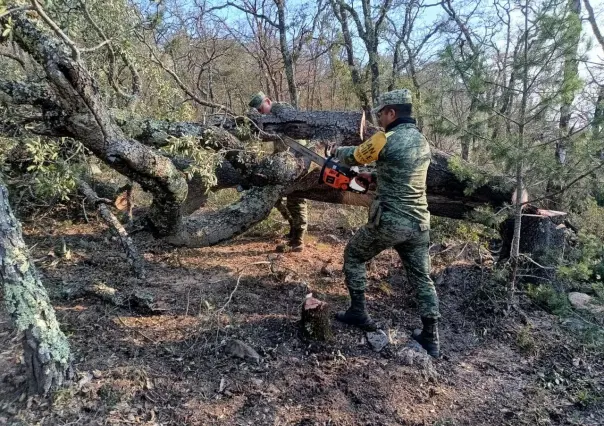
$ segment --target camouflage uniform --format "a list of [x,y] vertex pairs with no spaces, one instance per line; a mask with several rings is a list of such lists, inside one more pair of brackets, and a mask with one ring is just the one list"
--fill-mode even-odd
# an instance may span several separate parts
[[[292,240],[296,240],[302,242],[303,238],[307,231],[308,223],[308,205],[306,199],[288,196],[283,199],[278,201],[275,207],[288,222],[290,226],[290,231],[289,236]],[[271,114],[279,115],[284,112],[294,109],[290,104],[282,102],[273,102],[271,108]],[[259,92],[252,97],[248,106],[257,109],[265,98],[264,92]]]
[[[384,250],[393,247],[398,253],[407,272],[409,281],[417,287],[420,315],[424,318],[439,318],[438,300],[433,281],[430,277],[429,237],[430,217],[427,206],[426,191],[426,178],[431,155],[427,140],[417,129],[412,119],[399,118],[388,129],[385,137],[371,139],[356,147],[342,147],[337,149],[335,157],[343,163],[351,166],[370,163],[376,160],[377,171],[374,176],[377,181],[377,191],[376,198],[370,209],[368,223],[359,230],[347,244],[344,255],[344,271],[347,285],[350,290],[364,291],[366,287],[366,272],[365,263]],[[385,105],[411,103],[410,94],[405,89],[383,94],[380,109]],[[387,99],[391,93],[394,99]]]

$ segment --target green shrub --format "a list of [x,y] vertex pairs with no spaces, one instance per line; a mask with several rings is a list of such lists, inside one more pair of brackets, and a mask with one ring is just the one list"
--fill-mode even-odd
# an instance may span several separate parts
[[533,301],[537,305],[552,314],[562,316],[570,313],[571,309],[566,293],[561,293],[557,291],[549,285],[537,285],[529,284],[527,290],[527,294]]
[[498,238],[498,234],[492,229],[481,224],[467,221],[434,216],[431,216],[431,238],[433,242],[456,241],[469,242],[476,243],[485,242],[492,238]]
[[596,281],[602,282],[604,278],[604,244],[600,238],[593,234],[587,234],[580,232],[578,244],[572,248],[565,258],[564,263],[558,269],[558,274],[559,278],[566,280],[579,282]]

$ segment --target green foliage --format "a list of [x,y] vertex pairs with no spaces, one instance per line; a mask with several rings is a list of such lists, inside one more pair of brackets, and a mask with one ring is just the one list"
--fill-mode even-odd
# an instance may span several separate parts
[[[223,153],[210,150],[200,147],[198,139],[192,136],[185,136],[178,138],[170,136],[167,139],[168,145],[161,149],[172,156],[182,156],[192,160],[185,172],[190,180],[195,175],[200,176],[207,191],[218,182],[215,172],[216,167],[223,160]],[[204,140],[209,141],[211,140],[212,135],[210,130],[206,130],[204,134]]]
[[593,389],[586,387],[580,389],[575,393],[574,397],[577,404],[584,408],[594,405],[599,402],[604,398],[601,393],[597,388]]
[[598,205],[597,200],[592,197],[587,197],[584,208],[577,212],[575,212],[571,215],[570,220],[574,224],[586,234],[591,234],[604,241],[604,207]]
[[246,119],[243,124],[239,124],[237,125],[235,135],[238,139],[243,141],[250,140],[254,134],[254,132],[252,132],[252,125],[250,121]]
[[469,214],[468,219],[473,222],[481,224],[489,228],[494,229],[498,229],[501,224],[506,220],[507,216],[501,212],[495,212],[491,207],[487,206],[480,206],[476,208]]
[[538,285],[529,284],[527,288],[527,294],[533,301],[537,305],[552,314],[561,316],[569,314],[571,310],[567,295],[565,293],[556,291],[552,286],[546,284]]
[[[0,39],[8,37],[12,33],[13,23],[12,18],[10,15],[6,18],[6,22],[0,28],[0,32],[1,34]],[[7,4],[4,0],[0,0],[0,18],[3,18],[7,14],[8,10]]]
[[70,161],[82,151],[82,147],[80,143],[75,143],[75,150],[68,159],[61,158],[61,150],[67,145],[73,142],[63,139],[57,144],[49,142],[40,138],[36,138],[25,142],[25,148],[30,157],[31,164],[27,166],[27,172],[30,174],[33,185],[33,189],[36,195],[44,199],[58,199],[66,201],[76,188],[76,170]]
[[433,216],[431,219],[431,238],[433,242],[443,242],[447,241],[464,242],[468,242],[486,245],[487,241],[492,238],[498,238],[497,232],[493,229],[485,226],[481,224],[467,221]]
[[516,343],[523,353],[530,355],[537,355],[538,351],[538,346],[532,334],[532,328],[530,325],[526,325],[519,330],[516,336]]
[[600,237],[592,234],[587,234],[580,232],[578,244],[572,248],[565,260],[565,264],[559,267],[558,274],[560,278],[572,281],[595,281],[604,282],[604,243]]
[[467,187],[464,191],[465,195],[470,195],[475,190],[488,182],[487,175],[483,172],[479,171],[469,163],[464,161],[459,156],[452,156],[448,163],[449,170],[460,180],[466,183]]

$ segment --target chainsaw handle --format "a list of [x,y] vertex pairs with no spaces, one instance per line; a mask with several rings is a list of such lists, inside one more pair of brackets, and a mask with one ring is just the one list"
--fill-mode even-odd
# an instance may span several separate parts
[[324,151],[325,157],[329,159],[333,158],[333,156],[331,153],[332,149],[336,148],[338,145],[338,143],[326,143],[325,146]]
[[349,186],[349,190],[353,192],[363,194],[367,193],[369,189],[370,181],[363,177],[356,175],[358,176],[356,176],[350,180]]

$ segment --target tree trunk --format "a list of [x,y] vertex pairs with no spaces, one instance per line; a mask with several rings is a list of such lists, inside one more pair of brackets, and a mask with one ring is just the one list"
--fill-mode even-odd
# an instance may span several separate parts
[[0,181],[0,281],[3,285],[5,303],[13,323],[18,331],[23,334],[22,339],[30,393],[46,394],[63,386],[71,377],[72,373],[70,348],[66,337],[60,329],[47,293],[29,256],[28,250],[23,240],[21,227],[12,212],[8,202],[8,192],[2,181]]
[[[530,264],[531,274],[540,277],[552,280],[555,276],[556,268],[567,248],[567,237],[569,230],[564,224],[564,215],[554,211],[542,210],[532,206],[528,206],[523,209],[521,223],[522,235],[518,242],[518,252],[529,256],[537,264]],[[502,223],[500,230],[502,245],[498,261],[509,259],[512,248],[515,224],[515,218],[511,218]]]
[[287,43],[287,38],[285,16],[285,0],[274,0],[277,7],[278,17],[278,28],[279,32],[280,48],[283,58],[291,105],[297,108],[298,106],[298,93],[295,80],[295,65],[290,48]]
[[354,51],[353,42],[348,23],[348,14],[344,6],[338,3],[338,0],[330,0],[334,14],[340,23],[342,30],[342,34],[344,41],[344,46],[346,50],[348,66],[351,74],[351,78],[355,92],[363,109],[368,115],[370,117],[371,104],[365,90],[364,83],[354,57]]

